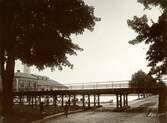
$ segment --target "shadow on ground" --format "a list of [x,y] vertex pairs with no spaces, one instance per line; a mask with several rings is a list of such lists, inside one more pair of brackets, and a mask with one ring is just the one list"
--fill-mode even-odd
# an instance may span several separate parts
[[148,112],[149,111],[156,113],[157,112],[157,108],[150,108],[148,107],[152,106],[156,104],[156,102],[151,102],[143,104],[138,107],[129,108],[125,110],[125,112],[136,113]]

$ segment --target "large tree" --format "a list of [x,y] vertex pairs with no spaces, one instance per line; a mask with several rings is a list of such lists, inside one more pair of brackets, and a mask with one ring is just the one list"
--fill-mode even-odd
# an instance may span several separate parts
[[12,88],[14,73],[15,64],[15,60],[20,60],[24,63],[30,65],[35,65],[38,69],[43,69],[47,67],[62,69],[63,65],[64,66],[72,67],[72,64],[68,61],[67,57],[70,55],[76,55],[76,50],[82,50],[79,46],[73,43],[71,38],[71,34],[82,34],[86,28],[92,32],[96,21],[100,20],[94,16],[94,8],[84,3],[83,0],[1,0],[0,3],[0,68],[0,74],[2,78],[3,92],[2,102],[4,115],[8,113],[12,107]]
[[129,41],[130,44],[136,44],[142,42],[144,42],[149,45],[149,49],[147,52],[147,56],[146,58],[149,62],[148,66],[151,66],[150,73],[155,75],[159,78],[162,75],[167,73],[167,0],[139,0],[137,1],[145,6],[145,9],[150,9],[155,6],[160,8],[162,14],[159,17],[158,21],[156,22],[155,22],[152,20],[148,20],[148,19],[147,15],[143,15],[142,17],[133,16],[135,17],[131,20],[129,20],[127,21],[129,26],[138,34],[134,40]]
[[147,87],[145,88],[155,87],[157,85],[156,80],[157,79],[154,79],[151,75],[146,73],[141,70],[138,71],[132,75],[131,80],[129,82],[129,86],[133,88],[135,87],[136,88],[144,88]]

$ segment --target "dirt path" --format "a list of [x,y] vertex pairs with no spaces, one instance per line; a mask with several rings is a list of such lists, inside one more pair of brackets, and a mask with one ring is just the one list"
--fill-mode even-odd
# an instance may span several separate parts
[[[58,118],[47,119],[47,120],[40,122],[41,123],[167,123],[167,118],[162,118],[160,119],[155,115],[158,103],[158,97],[156,96],[151,96],[153,97],[149,97],[143,100],[137,100],[132,103],[131,102],[131,107],[133,107],[125,112],[118,112],[104,111],[106,112],[100,111],[91,111],[79,113],[69,115],[68,118],[65,118],[65,116],[62,116]],[[149,109],[151,109],[151,110],[148,114]]]

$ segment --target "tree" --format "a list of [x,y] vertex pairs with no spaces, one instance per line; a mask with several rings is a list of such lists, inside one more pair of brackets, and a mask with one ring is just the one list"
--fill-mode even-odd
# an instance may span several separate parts
[[157,85],[156,80],[157,79],[155,79],[149,74],[147,74],[141,70],[138,71],[132,75],[131,81],[129,81],[129,86],[133,88],[133,87],[138,88],[142,88],[147,87],[145,88],[154,87]]
[[[160,76],[167,73],[167,1],[165,0],[139,0],[137,1],[145,6],[145,9],[151,9],[151,7],[155,6],[159,6],[162,12],[162,13],[159,17],[158,22],[155,22],[151,20],[148,20],[147,16],[145,15],[144,15],[141,17],[134,16],[133,20],[128,20],[127,22],[130,27],[138,34],[134,40],[129,41],[129,43],[134,45],[135,44],[142,42],[144,42],[149,45],[149,49],[146,54],[147,56],[146,58],[149,62],[148,66],[152,67],[151,68],[150,70],[150,74],[153,74],[157,76],[157,78],[158,78],[162,77]],[[150,23],[151,21],[151,25]]]
[[73,43],[71,37],[70,39],[71,34],[82,34],[86,28],[87,29],[93,32],[94,23],[100,19],[94,16],[94,8],[86,4],[81,0],[1,0],[0,3],[0,68],[0,74],[2,78],[3,94],[2,104],[3,110],[3,114],[5,115],[11,110],[12,106],[12,85],[14,74],[15,60],[19,59],[24,63],[28,65],[35,65],[39,69],[43,69],[47,67],[51,67],[51,69],[57,68],[62,70],[63,66],[67,66],[71,68],[73,65],[68,61],[67,57],[70,55],[76,55],[76,50],[82,50],[78,45]]

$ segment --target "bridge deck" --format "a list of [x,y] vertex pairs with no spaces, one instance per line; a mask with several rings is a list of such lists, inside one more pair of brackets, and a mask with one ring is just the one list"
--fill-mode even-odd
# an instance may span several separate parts
[[111,88],[101,89],[89,89],[73,90],[62,90],[46,91],[31,91],[15,92],[14,93],[13,92],[14,96],[25,95],[37,96],[44,95],[82,95],[91,94],[89,95],[96,94],[121,94],[125,93],[128,94],[145,93],[149,93],[158,94],[160,90],[160,88],[156,87],[152,88],[113,88],[109,89]]

